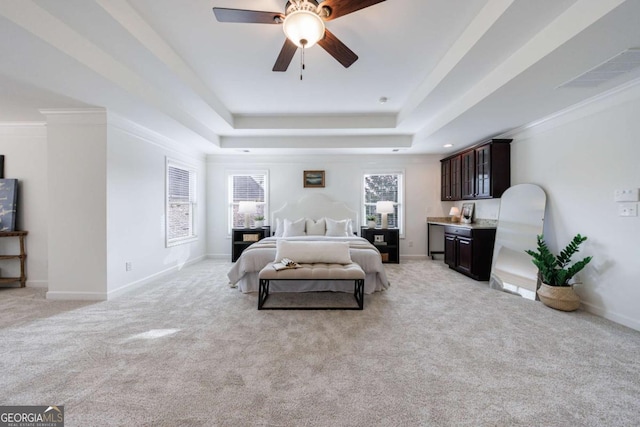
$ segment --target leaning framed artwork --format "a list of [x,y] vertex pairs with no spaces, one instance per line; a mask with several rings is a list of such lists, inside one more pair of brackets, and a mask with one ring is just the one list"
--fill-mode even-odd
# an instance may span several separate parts
[[461,216],[461,222],[464,223],[472,223],[473,221],[474,203],[463,203],[462,205]]
[[304,188],[325,188],[325,171],[315,170],[311,170],[309,171],[303,171],[303,184]]

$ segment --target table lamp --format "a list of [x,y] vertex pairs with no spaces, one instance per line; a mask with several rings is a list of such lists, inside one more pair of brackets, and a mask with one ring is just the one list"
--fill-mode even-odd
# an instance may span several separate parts
[[251,214],[257,213],[257,203],[253,201],[240,201],[239,206],[238,213],[244,214],[244,228],[250,228],[250,218]]
[[386,229],[388,228],[388,214],[394,213],[394,203],[391,201],[377,201],[376,204],[376,213],[381,214],[381,228]]
[[459,222],[460,220],[460,215],[461,213],[459,208],[454,206],[454,207],[451,208],[449,214],[451,217],[451,222]]

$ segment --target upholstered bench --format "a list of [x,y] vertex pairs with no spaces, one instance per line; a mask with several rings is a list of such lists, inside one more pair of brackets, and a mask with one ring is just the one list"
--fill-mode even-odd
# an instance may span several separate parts
[[[356,263],[344,264],[337,264],[315,263],[311,264],[301,263],[300,267],[280,270],[274,270],[273,263],[270,263],[259,272],[259,292],[258,309],[294,309],[317,310],[324,309],[333,310],[337,309],[362,310],[364,305],[364,286],[365,274],[361,267]],[[307,280],[342,280],[354,282],[354,296],[358,305],[358,307],[265,307],[264,304],[269,296],[269,285],[271,280],[285,281],[290,280],[302,281]]]

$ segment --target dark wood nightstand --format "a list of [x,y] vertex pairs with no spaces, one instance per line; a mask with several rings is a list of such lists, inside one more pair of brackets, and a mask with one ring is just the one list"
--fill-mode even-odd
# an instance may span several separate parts
[[395,228],[390,228],[386,229],[361,227],[361,236],[373,244],[380,251],[383,263],[399,263],[399,229]]
[[232,262],[236,261],[247,247],[256,242],[270,236],[270,226],[265,226],[261,228],[237,228],[232,229]]

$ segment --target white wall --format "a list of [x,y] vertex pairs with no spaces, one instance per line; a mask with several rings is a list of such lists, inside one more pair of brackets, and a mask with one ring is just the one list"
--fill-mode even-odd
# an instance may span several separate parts
[[[268,170],[270,181],[270,209],[275,210],[291,200],[297,200],[310,193],[324,193],[337,200],[343,201],[353,209],[359,210],[362,202],[362,176],[364,172],[405,170],[405,232],[407,237],[401,242],[401,256],[422,258],[426,257],[426,216],[443,216],[443,209],[440,199],[440,167],[439,156],[415,156],[390,154],[365,156],[352,155],[332,156],[303,156],[269,157],[253,155],[233,156],[210,156],[207,161],[208,181],[207,201],[209,222],[208,231],[208,252],[210,256],[230,257],[231,247],[227,232],[228,201],[226,171],[251,170]],[[325,170],[325,188],[315,189],[303,188],[302,177],[304,170]]]
[[48,286],[47,299],[106,299],[106,293],[106,176],[106,111],[99,109],[69,111],[59,110],[45,112],[47,124],[48,207],[46,211],[48,216]]
[[640,331],[640,217],[623,218],[618,216],[618,205],[613,198],[614,189],[640,188],[640,84],[626,90],[589,104],[516,135],[512,144],[512,184],[531,183],[540,185],[548,195],[544,229],[545,237],[552,249],[557,250],[563,248],[575,234],[579,233],[589,238],[579,256],[591,255],[595,258],[580,277],[584,283],[575,287],[586,309]]
[[[110,114],[108,132],[108,166],[107,171],[108,227],[107,264],[109,296],[116,295],[128,287],[144,283],[155,278],[159,275],[180,269],[186,264],[204,258],[206,246],[206,165],[204,155],[175,146],[175,142],[167,140]],[[167,156],[193,166],[196,170],[197,199],[203,203],[197,203],[196,222],[198,241],[165,248],[165,160]],[[132,270],[127,272],[124,265],[128,262],[132,262]]]
[[[15,178],[19,180],[17,229],[29,231],[26,240],[27,262],[27,286],[38,287],[47,287],[48,283],[47,260],[47,226],[48,222],[47,195],[47,145],[46,126],[42,123],[24,123],[20,124],[0,124],[0,154],[5,155],[5,178]],[[0,239],[0,254],[17,254],[19,250],[18,239]],[[0,268],[4,277],[13,276],[19,276],[19,263],[15,261],[3,261]]]

